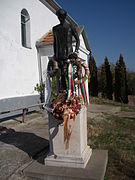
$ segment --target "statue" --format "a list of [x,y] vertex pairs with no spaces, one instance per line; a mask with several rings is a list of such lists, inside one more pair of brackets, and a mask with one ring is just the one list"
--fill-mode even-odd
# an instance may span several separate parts
[[[53,27],[54,43],[54,60],[51,66],[51,60],[48,66],[48,76],[56,76],[56,85],[60,82],[60,88],[58,92],[57,86],[56,89],[57,93],[53,97],[49,104],[43,107],[48,111],[49,125],[49,140],[50,148],[48,156],[45,160],[45,164],[49,166],[72,167],[85,168],[86,165],[91,155],[91,151],[87,143],[87,120],[86,109],[84,105],[88,106],[88,101],[85,84],[86,79],[88,79],[89,69],[87,65],[78,57],[77,53],[79,49],[80,43],[79,37],[77,32],[74,26],[67,23],[66,18],[67,14],[65,10],[59,9],[56,14],[60,22],[61,23]],[[73,35],[77,43],[76,44],[75,50],[73,53],[72,40]],[[78,93],[76,86],[82,92]],[[81,70],[84,68],[84,71]]]
[[60,24],[59,24],[54,27],[53,26],[54,44],[54,59],[58,62],[58,66],[60,70],[61,81],[60,84],[60,90],[66,90],[67,87],[66,86],[65,72],[64,70],[65,64],[67,60],[67,57],[73,53],[72,40],[72,37],[73,35],[76,41],[76,46],[74,54],[75,53],[77,53],[79,48],[80,42],[78,34],[74,26],[66,22],[67,12],[65,10],[61,9],[58,10],[57,10],[56,14],[60,22]]
[[[56,130],[52,134],[56,131],[58,131],[58,126],[63,123],[64,128],[63,129],[64,135],[63,142],[65,146],[65,150],[69,150],[69,140],[70,140],[74,125],[77,114],[80,118],[83,116],[78,115],[83,108],[83,104],[87,106],[88,104],[87,92],[86,91],[85,82],[88,78],[89,73],[89,69],[87,65],[79,58],[77,54],[79,49],[80,43],[79,37],[77,32],[74,26],[66,22],[66,18],[67,14],[65,10],[59,9],[56,14],[60,22],[61,23],[53,27],[54,43],[54,59],[49,61],[47,71],[47,76],[50,77],[56,76],[56,91],[57,93],[53,95],[53,98],[50,102],[51,89],[52,87],[49,79],[50,78],[46,79],[46,84],[45,86],[47,90],[46,97],[46,102],[45,107],[44,105],[45,110],[49,112],[49,128],[52,129],[56,124],[58,122]],[[50,132],[50,153],[54,155],[52,143],[53,144],[52,140],[53,138]],[[73,35],[77,43],[76,44],[75,50],[73,53],[72,40]],[[82,93],[77,93],[76,86]],[[58,88],[59,81],[61,86]],[[85,112],[84,116],[86,121],[86,119]],[[82,72],[82,68],[85,70]],[[71,118],[73,121],[71,124]]]

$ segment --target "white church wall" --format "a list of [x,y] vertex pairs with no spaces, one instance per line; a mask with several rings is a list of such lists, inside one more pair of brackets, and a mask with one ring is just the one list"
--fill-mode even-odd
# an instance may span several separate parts
[[[37,51],[35,45],[37,39],[50,30],[54,25],[58,23],[57,17],[46,7],[42,3],[37,0],[13,0],[15,1],[7,0],[1,0],[0,7],[0,23],[1,21],[0,30],[0,88],[0,99],[22,96],[35,95],[38,93],[34,91],[34,86],[39,80],[38,64],[37,55]],[[24,7],[27,10],[30,16],[31,36],[31,49],[26,48],[22,47],[21,40],[21,11]]]

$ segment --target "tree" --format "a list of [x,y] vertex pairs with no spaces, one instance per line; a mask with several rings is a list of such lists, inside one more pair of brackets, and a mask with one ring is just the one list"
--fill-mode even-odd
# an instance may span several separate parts
[[114,93],[115,81],[115,64],[111,63],[110,64],[110,69],[112,76],[112,86],[113,90],[112,90]]
[[90,77],[89,90],[89,94],[92,96],[98,96],[98,87],[97,72],[97,68],[95,60],[93,56],[91,54],[90,56],[89,63]]
[[122,54],[120,54],[119,60],[116,64],[115,71],[115,100],[120,102],[127,103],[128,103],[128,88],[127,81],[126,68],[124,60]]
[[105,57],[105,60],[103,66],[102,64],[101,73],[102,88],[102,96],[103,98],[107,98],[111,100],[112,100],[113,87],[112,82],[112,74],[110,70],[110,65],[107,57]]
[[106,98],[106,86],[107,82],[106,78],[105,65],[106,64],[102,64],[101,71],[101,90],[102,94],[101,92],[103,98]]
[[120,70],[119,66],[119,62],[117,60],[115,68],[115,92],[114,90],[115,94],[115,100],[119,102],[121,101],[120,98],[120,83],[119,85],[120,79],[120,73],[119,68]]
[[113,87],[112,82],[112,74],[110,69],[110,65],[108,60],[106,56],[105,59],[105,64],[104,62],[105,66],[106,78],[107,85],[106,83],[106,95],[108,99],[112,100]]
[[127,73],[128,89],[128,95],[135,95],[135,72],[129,71]]
[[98,93],[101,92],[102,92],[102,88],[101,75],[101,71],[102,65],[100,65],[97,67],[97,71],[98,85]]

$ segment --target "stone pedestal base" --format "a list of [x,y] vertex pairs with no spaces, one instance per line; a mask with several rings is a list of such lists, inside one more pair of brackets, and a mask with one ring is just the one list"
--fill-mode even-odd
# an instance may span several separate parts
[[71,124],[72,133],[69,142],[69,148],[67,149],[65,148],[64,137],[64,127],[59,120],[55,119],[50,113],[49,115],[49,133],[50,151],[48,156],[45,160],[46,167],[47,166],[51,166],[70,167],[81,168],[85,168],[86,165],[90,158],[92,151],[87,144],[87,114],[86,110],[87,110],[85,106],[83,106],[76,118],[74,123],[73,120],[70,120],[70,126]]
[[45,165],[50,166],[68,167],[81,168],[86,168],[84,167],[88,164],[87,163],[89,160],[92,152],[90,148],[89,147],[88,145],[87,147],[84,152],[83,151],[82,157],[76,157],[70,156],[72,157],[68,156],[69,157],[63,156],[59,156],[55,157],[54,155],[50,156],[48,156],[45,160]]

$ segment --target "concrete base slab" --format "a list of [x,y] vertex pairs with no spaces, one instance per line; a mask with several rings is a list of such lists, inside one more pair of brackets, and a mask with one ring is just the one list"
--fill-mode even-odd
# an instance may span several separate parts
[[73,180],[77,179],[84,180],[82,179],[89,180],[103,180],[104,178],[105,173],[108,159],[108,151],[106,150],[93,150],[92,153],[91,157],[87,164],[85,168],[75,168],[51,166],[47,166],[36,161],[35,161],[26,168],[23,171],[24,175],[26,176],[28,180],[36,179],[43,180]]

